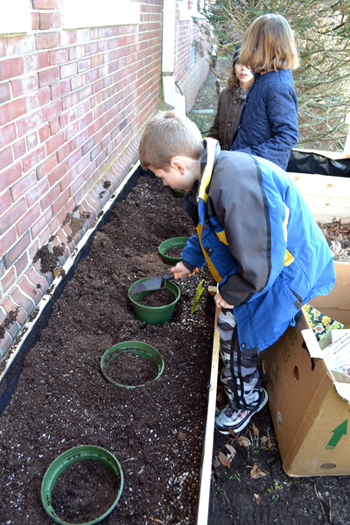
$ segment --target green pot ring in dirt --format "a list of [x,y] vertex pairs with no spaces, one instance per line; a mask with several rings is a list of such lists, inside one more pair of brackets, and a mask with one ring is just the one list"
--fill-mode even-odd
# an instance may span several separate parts
[[165,240],[158,246],[158,251],[162,257],[164,261],[169,264],[175,264],[183,259],[180,257],[172,256],[167,254],[168,251],[174,248],[174,249],[183,248],[186,244],[188,237],[176,237]]
[[177,190],[172,188],[172,190],[176,195],[181,197],[185,196],[185,193],[187,193],[183,190]]
[[[113,346],[108,350],[107,350],[101,359],[100,365],[102,373],[108,381],[120,387],[130,389],[144,386],[159,379],[164,370],[164,363],[162,358],[157,349],[146,343],[138,341],[126,341]],[[137,363],[135,365],[135,360],[140,358],[152,365],[150,372],[152,374],[152,378],[141,384],[123,384],[114,380],[111,376],[113,374],[108,369],[113,367],[118,369],[118,358],[128,359],[130,362],[131,375],[135,376],[135,370],[138,370]],[[123,367],[119,365],[119,370],[123,370]]]
[[176,304],[180,298],[181,292],[177,285],[171,281],[167,281],[165,288],[162,289],[161,292],[167,291],[172,301],[162,306],[151,306],[141,303],[151,294],[157,294],[159,291],[144,292],[133,294],[132,290],[137,284],[149,280],[146,278],[134,282],[129,289],[128,294],[130,300],[136,317],[142,321],[147,323],[157,325],[162,324],[171,320]]
[[[107,516],[115,507],[119,500],[123,490],[124,478],[122,469],[119,462],[114,455],[105,449],[97,446],[85,445],[81,445],[70,449],[58,456],[51,464],[47,470],[42,481],[41,490],[41,499],[45,510],[50,517],[57,523],[64,525],[91,525],[99,522]],[[82,466],[86,460],[94,460],[106,467],[111,473],[112,479],[115,478],[117,482],[116,494],[108,494],[109,501],[105,501],[105,508],[108,504],[108,508],[100,515],[89,521],[76,521],[77,515],[74,516],[74,521],[63,521],[68,518],[61,519],[56,512],[53,505],[53,496],[54,488],[59,477],[63,472],[77,462],[82,462],[77,466]],[[91,477],[84,472],[81,477],[89,478]],[[69,486],[63,488],[69,492]],[[102,477],[106,480],[106,474]],[[67,498],[65,493],[65,501]]]

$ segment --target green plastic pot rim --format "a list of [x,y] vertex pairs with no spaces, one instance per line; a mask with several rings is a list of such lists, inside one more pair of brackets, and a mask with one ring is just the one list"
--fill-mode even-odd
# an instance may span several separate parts
[[[51,464],[46,471],[41,484],[41,499],[45,510],[50,517],[57,523],[64,525],[92,525],[99,522],[107,516],[114,509],[118,502],[123,491],[124,479],[123,472],[120,464],[116,457],[110,452],[102,447],[90,445],[81,445],[70,449],[59,455]],[[100,516],[91,521],[85,522],[75,523],[65,521],[59,518],[52,506],[52,494],[54,486],[60,474],[67,468],[76,462],[88,459],[93,459],[99,461],[103,464],[119,479],[120,485],[117,495],[112,505]]]
[[171,248],[184,247],[189,237],[175,237],[166,240],[161,243],[158,247],[158,251],[161,256],[166,263],[171,264],[175,264],[183,259],[180,257],[175,257],[167,256],[166,254]]
[[[108,349],[102,357],[100,363],[101,372],[107,380],[117,386],[124,388],[131,389],[145,386],[146,385],[159,379],[164,370],[164,362],[158,350],[147,343],[136,341],[124,341]],[[155,364],[157,368],[157,374],[155,378],[143,384],[135,385],[125,385],[112,380],[108,375],[106,371],[110,363],[122,353],[132,353],[138,355],[147,359]]]
[[139,302],[141,300],[149,294],[155,292],[149,291],[142,292],[137,294],[133,294],[132,290],[137,284],[148,280],[148,277],[134,282],[129,289],[128,295],[133,307],[135,315],[142,321],[152,324],[162,324],[171,320],[176,304],[180,298],[181,294],[179,287],[174,283],[168,280],[164,289],[171,293],[174,299],[172,302],[161,306],[148,306],[144,305]]

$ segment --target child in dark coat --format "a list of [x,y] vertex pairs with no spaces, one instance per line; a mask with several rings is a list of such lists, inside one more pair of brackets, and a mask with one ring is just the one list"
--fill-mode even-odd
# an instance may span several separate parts
[[287,20],[281,15],[268,14],[260,17],[251,24],[244,36],[240,53],[240,61],[250,68],[254,74],[255,80],[247,95],[238,126],[230,150],[235,151],[240,151],[265,158],[275,163],[283,169],[287,168],[291,149],[297,145],[299,136],[297,119],[298,113],[298,104],[291,70],[298,66],[298,60],[293,33]]
[[268,398],[258,371],[258,353],[273,344],[294,320],[303,305],[315,296],[328,294],[335,282],[333,258],[324,236],[292,179],[274,163],[245,153],[222,151],[217,140],[210,138],[203,140],[197,126],[185,116],[170,111],[159,113],[147,123],[139,147],[140,162],[144,169],[149,169],[167,185],[176,190],[186,190],[183,207],[195,222],[197,233],[189,238],[182,252],[182,261],[170,270],[181,278],[207,263],[218,286],[215,301],[217,307],[221,308],[218,321],[221,339],[221,355],[224,365],[221,376],[229,403],[216,418],[216,426],[221,433],[238,432],[247,426],[252,416],[266,404]]

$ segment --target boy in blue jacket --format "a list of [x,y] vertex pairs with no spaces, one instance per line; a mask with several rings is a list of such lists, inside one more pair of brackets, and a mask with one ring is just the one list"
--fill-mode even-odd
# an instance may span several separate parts
[[273,344],[294,320],[302,306],[315,296],[328,294],[335,282],[333,258],[324,236],[291,178],[281,169],[270,161],[241,152],[221,151],[218,141],[210,138],[203,140],[197,126],[187,118],[173,111],[159,113],[147,123],[139,147],[140,162],[143,168],[150,170],[167,185],[176,190],[186,190],[183,207],[194,221],[197,233],[188,240],[181,255],[183,260],[170,270],[181,278],[207,263],[218,286],[215,303],[221,309],[218,320],[220,335],[220,350],[223,363],[221,377],[229,403],[216,417],[216,426],[220,432],[228,434],[230,429],[237,433],[247,426],[252,416],[264,406],[268,399],[267,392],[262,387],[258,367],[258,353]]

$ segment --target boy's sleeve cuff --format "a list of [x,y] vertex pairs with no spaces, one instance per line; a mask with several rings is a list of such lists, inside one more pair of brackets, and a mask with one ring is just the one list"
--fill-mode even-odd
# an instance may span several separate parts
[[194,266],[187,262],[183,260],[182,261],[183,264],[192,274],[193,270],[197,267],[195,266]]

